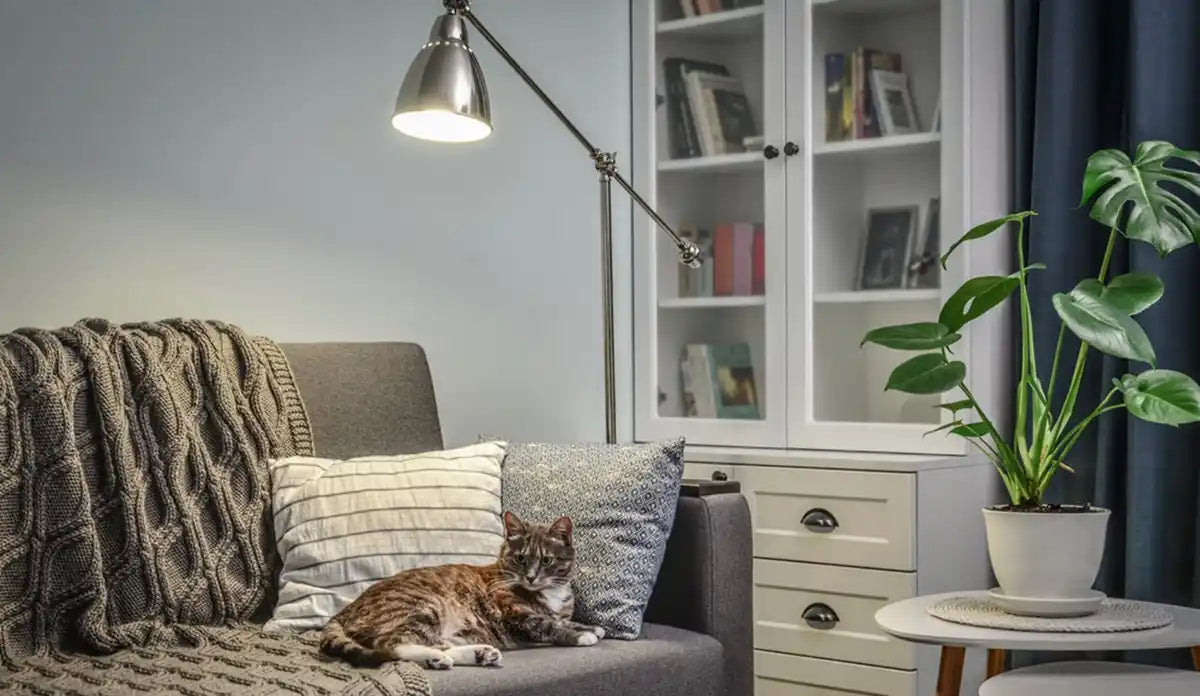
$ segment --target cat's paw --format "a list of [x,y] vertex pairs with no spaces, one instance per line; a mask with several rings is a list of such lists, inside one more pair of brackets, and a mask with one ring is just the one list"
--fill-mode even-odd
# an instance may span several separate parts
[[453,659],[448,655],[442,654],[437,656],[431,657],[425,660],[425,664],[426,668],[436,670],[448,670],[452,668],[454,664]]
[[598,643],[599,639],[598,634],[591,632],[581,632],[576,640],[576,646],[592,646]]
[[500,650],[492,646],[484,646],[475,649],[474,654],[475,665],[490,667],[500,667],[502,660],[502,654]]
[[594,626],[587,629],[591,632],[595,634],[598,639],[604,639],[606,635],[605,629],[599,626]]

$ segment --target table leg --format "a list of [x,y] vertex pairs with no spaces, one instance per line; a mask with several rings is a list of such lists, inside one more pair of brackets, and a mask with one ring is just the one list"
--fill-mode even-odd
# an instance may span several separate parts
[[993,677],[1005,671],[1005,667],[1006,651],[1002,649],[989,649],[987,655],[987,678]]
[[965,654],[965,647],[943,646],[941,652],[936,696],[960,696],[961,684]]
[[1191,654],[1194,668],[1196,671],[1200,671],[1200,646],[1195,646],[1191,648]]

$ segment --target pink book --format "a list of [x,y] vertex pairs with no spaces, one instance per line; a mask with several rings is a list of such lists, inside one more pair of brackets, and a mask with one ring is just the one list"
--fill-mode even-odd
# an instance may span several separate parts
[[752,294],[759,295],[765,295],[765,238],[763,225],[760,223],[755,225],[753,244],[752,277]]
[[752,274],[754,227],[753,223],[745,222],[739,222],[734,225],[733,246],[733,295],[752,295]]

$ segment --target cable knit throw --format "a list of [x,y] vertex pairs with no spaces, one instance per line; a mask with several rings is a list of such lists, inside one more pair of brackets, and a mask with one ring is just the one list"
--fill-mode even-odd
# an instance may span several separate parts
[[223,323],[181,320],[123,325],[87,320],[56,331],[27,329],[0,336],[0,690],[45,694],[198,693],[429,694],[428,680],[412,665],[392,665],[386,670],[362,671],[318,657],[311,636],[267,635],[249,621],[270,610],[277,566],[270,517],[269,458],[315,454],[308,419],[286,358],[276,344]]

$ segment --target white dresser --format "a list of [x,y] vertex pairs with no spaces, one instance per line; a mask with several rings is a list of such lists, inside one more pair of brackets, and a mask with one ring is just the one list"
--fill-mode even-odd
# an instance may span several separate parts
[[[755,692],[757,696],[843,696],[848,693],[884,696],[915,696],[934,692],[937,675],[937,651],[889,638],[878,629],[872,617],[885,603],[921,594],[990,586],[980,509],[991,502],[994,473],[986,463],[961,457],[941,458],[906,455],[777,452],[735,448],[688,447],[685,478],[737,480],[750,505],[754,534]],[[963,693],[974,693],[983,674],[981,665],[968,665]]]

